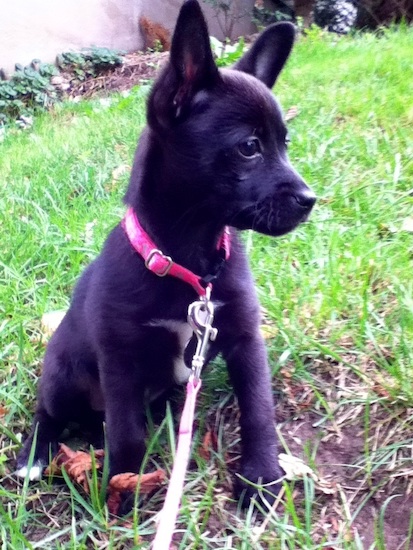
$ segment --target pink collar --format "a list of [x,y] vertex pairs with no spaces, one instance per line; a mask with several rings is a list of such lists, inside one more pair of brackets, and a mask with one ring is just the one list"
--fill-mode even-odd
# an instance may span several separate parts
[[[134,210],[130,207],[127,211],[122,221],[122,225],[134,249],[141,255],[145,262],[145,266],[156,275],[160,277],[170,275],[180,279],[192,286],[199,296],[206,296],[206,288],[212,286],[207,277],[204,278],[200,277],[184,267],[174,262],[171,257],[167,256],[160,250],[156,246],[141,226]],[[228,260],[230,253],[230,231],[226,226],[217,244],[217,251],[222,252],[222,260]]]

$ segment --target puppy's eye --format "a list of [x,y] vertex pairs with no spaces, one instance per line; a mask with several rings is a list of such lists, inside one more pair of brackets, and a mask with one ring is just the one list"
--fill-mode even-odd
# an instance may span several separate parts
[[258,138],[252,137],[238,145],[238,149],[242,156],[249,158],[253,157],[261,152],[261,147]]

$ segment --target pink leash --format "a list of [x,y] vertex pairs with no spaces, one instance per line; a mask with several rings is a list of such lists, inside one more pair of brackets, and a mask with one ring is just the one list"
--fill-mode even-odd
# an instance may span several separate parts
[[153,545],[152,550],[169,550],[178,513],[190,453],[196,398],[202,384],[201,379],[195,380],[194,374],[191,374],[187,384],[186,392],[186,399],[180,422],[178,443],[172,472],[163,508],[160,513],[160,519]]

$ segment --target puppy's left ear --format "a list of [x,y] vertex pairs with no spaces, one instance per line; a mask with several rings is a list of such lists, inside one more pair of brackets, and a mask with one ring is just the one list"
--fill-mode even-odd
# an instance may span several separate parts
[[285,64],[294,44],[295,34],[295,28],[293,24],[286,22],[273,24],[260,34],[258,38],[249,51],[235,64],[233,68],[252,75],[259,79],[270,88],[272,88]]
[[198,91],[212,87],[220,77],[213,58],[207,25],[197,0],[186,0],[181,7],[172,40],[169,63],[155,84],[149,102],[148,117],[150,123],[156,122],[163,127],[167,127],[176,120],[184,116],[194,96]]

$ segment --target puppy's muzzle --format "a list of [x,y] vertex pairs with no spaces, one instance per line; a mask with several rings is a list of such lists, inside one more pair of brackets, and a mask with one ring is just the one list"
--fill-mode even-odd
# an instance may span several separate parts
[[309,189],[304,189],[304,190],[300,192],[296,192],[294,195],[295,200],[297,201],[298,205],[309,213],[313,207],[316,201],[316,197],[314,193]]

